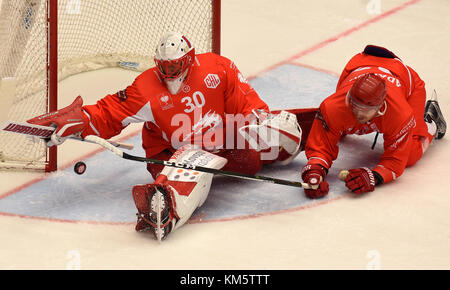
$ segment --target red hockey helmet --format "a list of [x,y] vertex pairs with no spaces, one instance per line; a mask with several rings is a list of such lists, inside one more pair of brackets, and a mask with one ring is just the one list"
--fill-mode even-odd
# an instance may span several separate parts
[[385,81],[380,77],[373,73],[369,73],[364,75],[357,80],[355,82],[348,92],[348,96],[349,102],[353,108],[364,110],[368,110],[372,109],[379,108],[384,104],[385,98],[387,93]]

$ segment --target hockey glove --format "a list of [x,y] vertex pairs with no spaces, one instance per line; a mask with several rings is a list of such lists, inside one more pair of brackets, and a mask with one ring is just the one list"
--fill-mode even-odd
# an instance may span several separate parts
[[311,189],[303,189],[307,197],[315,199],[315,198],[319,198],[323,197],[327,195],[329,191],[329,184],[324,180],[328,171],[323,166],[316,164],[308,164],[303,168],[302,173],[302,178],[304,182],[308,183]]
[[374,191],[376,183],[376,175],[377,173],[365,167],[362,168],[350,169],[348,174],[344,181],[345,181],[346,187],[356,194],[362,194],[362,193]]
[[62,144],[66,139],[73,136],[81,138],[81,134],[89,124],[88,118],[82,110],[83,100],[79,95],[71,105],[57,111],[42,115],[31,119],[26,122],[43,126],[52,126],[56,128],[55,132],[47,142],[47,146],[49,147]]

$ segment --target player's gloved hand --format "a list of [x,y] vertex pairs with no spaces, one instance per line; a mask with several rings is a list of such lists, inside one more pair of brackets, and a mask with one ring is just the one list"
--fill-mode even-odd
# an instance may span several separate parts
[[353,192],[357,194],[362,194],[362,193],[374,191],[376,183],[375,175],[373,171],[365,167],[362,168],[350,169],[348,174],[344,181],[345,181],[346,187],[350,189]]
[[304,189],[305,194],[310,198],[319,198],[323,197],[327,195],[329,191],[329,186],[328,182],[324,181],[327,173],[326,169],[322,166],[317,164],[307,164],[302,170],[302,174],[301,174],[303,181],[309,184],[312,189]]
[[82,110],[83,100],[79,95],[72,104],[55,112],[44,114],[31,119],[27,120],[28,123],[44,126],[52,126],[56,128],[55,132],[47,142],[47,146],[49,147],[62,144],[67,138],[72,136],[81,137],[81,134],[89,124],[88,118]]

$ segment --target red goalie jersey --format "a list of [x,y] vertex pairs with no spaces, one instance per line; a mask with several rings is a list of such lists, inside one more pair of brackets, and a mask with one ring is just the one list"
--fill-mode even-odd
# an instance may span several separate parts
[[268,110],[268,106],[262,101],[230,59],[211,53],[197,55],[191,72],[177,95],[171,95],[159,76],[156,68],[149,69],[136,78],[133,84],[124,90],[112,95],[108,95],[93,105],[83,106],[84,111],[89,115],[90,121],[89,127],[83,132],[83,136],[90,135],[98,135],[104,138],[109,138],[118,134],[131,123],[145,122],[142,133],[143,145],[148,158],[166,149],[173,151],[185,144],[190,143],[198,144],[208,149],[223,148],[226,141],[224,125],[227,114],[247,116],[254,109],[261,109]]

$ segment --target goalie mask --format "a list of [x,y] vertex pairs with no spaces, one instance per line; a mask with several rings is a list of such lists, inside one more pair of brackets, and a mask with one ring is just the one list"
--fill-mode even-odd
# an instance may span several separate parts
[[187,38],[181,34],[174,32],[169,32],[162,37],[157,46],[154,60],[160,77],[161,77],[171,94],[177,94],[188,76],[195,57],[195,50],[192,46]]

